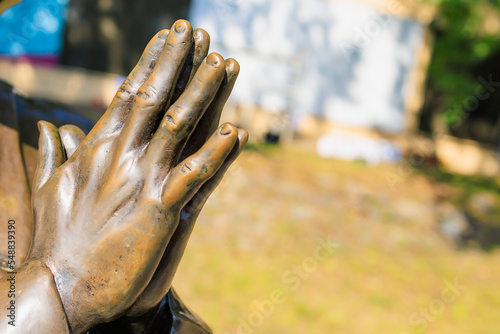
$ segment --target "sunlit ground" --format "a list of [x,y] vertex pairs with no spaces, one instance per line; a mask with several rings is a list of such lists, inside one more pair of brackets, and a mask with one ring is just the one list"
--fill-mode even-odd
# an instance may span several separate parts
[[[385,178],[387,172],[397,172],[397,166],[366,167],[362,164],[325,160],[304,152],[273,148],[255,151],[246,151],[207,205],[199,219],[174,283],[182,299],[211,326],[215,333],[395,333],[482,333],[489,334],[500,333],[500,251],[459,250],[437,231],[433,187],[428,179],[415,173],[391,189]],[[319,250],[319,246],[331,244]]]

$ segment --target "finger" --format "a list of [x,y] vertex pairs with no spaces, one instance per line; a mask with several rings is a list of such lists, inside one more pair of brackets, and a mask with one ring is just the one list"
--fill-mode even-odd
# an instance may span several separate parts
[[210,36],[205,30],[201,29],[195,29],[193,33],[194,44],[193,44],[189,54],[182,70],[173,95],[172,101],[176,101],[183,92],[186,86],[195,74],[197,70],[206,56],[208,55],[208,51],[210,42]]
[[65,125],[59,128],[59,132],[67,158],[69,159],[73,154],[76,150],[85,137],[85,133],[78,127],[73,125]]
[[169,33],[169,29],[164,29],[159,32],[150,40],[137,64],[132,71],[119,88],[108,109],[90,133],[89,136],[93,136],[94,133],[102,133],[102,131],[112,133],[120,129],[123,124],[123,120],[126,119],[130,109],[130,105],[133,101],[138,90],[150,76],[158,61],[159,57]]
[[248,132],[243,129],[238,129],[238,139],[237,143],[215,175],[207,181],[193,197],[189,203],[185,206],[184,210],[186,214],[182,216],[188,219],[196,219],[210,195],[220,183],[223,177],[231,165],[242,152],[248,141]]
[[162,195],[163,204],[175,206],[179,205],[181,209],[187,203],[200,187],[218,171],[226,158],[232,150],[238,138],[238,132],[235,126],[227,123],[220,127],[201,149],[195,154],[189,157],[173,169],[170,176],[166,181]]
[[238,139],[231,152],[226,158],[224,162],[215,175],[206,182],[194,196],[192,200],[186,205],[181,215],[180,222],[168,244],[167,248],[153,276],[148,285],[138,298],[129,312],[128,316],[134,317],[143,314],[159,303],[171,287],[172,281],[186,247],[197,217],[209,196],[220,182],[224,174],[230,166],[242,151],[248,139],[248,133],[244,130],[238,128]]
[[173,26],[166,41],[155,68],[148,79],[139,89],[130,114],[122,131],[123,135],[121,141],[121,149],[123,153],[130,151],[143,145],[157,127],[159,120],[163,116],[157,116],[160,112],[169,102],[184,63],[187,57],[192,44],[192,28],[190,23],[184,20],[178,20]]
[[35,192],[43,186],[54,172],[56,168],[60,166],[66,160],[64,151],[59,133],[56,127],[51,123],[44,121],[40,121],[38,125],[40,132],[38,152],[38,163],[33,182],[33,192]]
[[207,57],[210,43],[210,35],[203,29],[199,28],[195,30],[194,36],[195,40],[195,49],[193,61],[193,67],[188,82],[192,80],[198,69],[201,65],[204,59]]
[[178,100],[169,108],[158,129],[152,139],[147,151],[148,158],[154,164],[160,168],[160,180],[162,176],[161,168],[168,166],[179,155],[186,141],[201,117],[214,98],[224,76],[225,66],[224,58],[217,54],[213,53],[208,56],[200,67],[192,81]]
[[195,136],[191,136],[188,141],[180,158],[181,161],[193,154],[202,146],[213,132],[217,129],[224,106],[231,93],[239,73],[240,67],[237,61],[233,59],[228,59],[225,61],[226,67],[226,72],[223,80],[217,94],[205,113],[194,130]]

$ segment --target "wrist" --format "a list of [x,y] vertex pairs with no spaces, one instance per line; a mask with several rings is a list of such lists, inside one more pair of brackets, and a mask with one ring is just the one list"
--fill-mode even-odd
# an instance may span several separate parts
[[59,294],[55,285],[54,278],[51,271],[39,260],[32,260],[19,267],[15,272],[7,273],[0,278],[0,289],[3,293],[0,297],[2,320],[0,320],[0,333],[70,333],[69,326],[62,304]]

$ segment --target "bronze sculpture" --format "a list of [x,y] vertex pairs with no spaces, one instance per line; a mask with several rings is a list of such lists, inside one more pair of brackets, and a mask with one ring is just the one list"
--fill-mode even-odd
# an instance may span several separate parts
[[[98,325],[118,319],[137,319],[158,308],[167,293],[196,218],[209,195],[218,184],[224,173],[243,148],[247,140],[247,132],[227,123],[216,130],[222,108],[229,95],[239,70],[237,61],[225,60],[218,54],[207,55],[209,41],[206,32],[198,29],[194,31],[189,23],[181,20],[176,22],[170,31],[161,31],[151,40],[138,64],[124,83],[105,114],[85,138],[81,130],[73,126],[57,127],[47,122],[41,122],[38,166],[33,180],[32,195],[34,226],[33,241],[25,264],[15,268],[17,274],[6,274],[15,280],[18,293],[16,301],[19,306],[18,332],[84,332]],[[7,295],[0,297],[5,320],[11,302]],[[11,283],[2,279],[0,289],[8,291]],[[12,329],[6,321],[0,327],[4,333]]]
[[0,0],[0,14],[7,9],[11,7],[21,1],[22,0]]

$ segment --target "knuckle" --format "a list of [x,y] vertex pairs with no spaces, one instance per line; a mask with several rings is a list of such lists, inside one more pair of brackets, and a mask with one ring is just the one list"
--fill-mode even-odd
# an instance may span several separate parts
[[[147,53],[146,58],[148,73],[152,73],[150,72],[153,71],[157,63],[158,58],[159,54],[159,50],[149,50]],[[156,47],[159,48],[160,48],[160,46]]]
[[[146,53],[146,58],[152,60],[153,60],[157,57],[157,53],[153,50],[148,50],[147,55]],[[151,66],[149,67],[154,67],[154,64],[153,66],[149,65]]]
[[202,169],[202,164],[197,160],[199,159],[189,159],[185,161],[184,161],[181,166],[181,173],[186,174],[195,175],[199,174]]
[[133,92],[134,90],[132,83],[129,78],[128,79],[127,77],[118,90],[117,94],[116,95],[117,98],[123,101],[129,101],[133,98],[134,94]]
[[190,161],[186,161],[182,163],[181,166],[180,170],[182,174],[188,174],[192,173],[193,169],[192,170],[192,165]]
[[134,86],[128,77],[123,83],[118,90],[116,94],[116,98],[121,101],[126,102],[132,102],[134,99],[135,94],[135,90]]
[[138,90],[137,95],[137,101],[138,103],[143,105],[144,106],[152,106],[158,103],[159,100],[158,93],[157,89],[151,85],[147,84],[145,84]]
[[179,130],[180,128],[176,121],[175,120],[170,114],[166,114],[165,116],[165,120],[166,124],[170,131],[174,131],[174,132]]
[[176,48],[174,44],[170,42],[167,42],[164,47],[166,51],[171,52],[171,51],[175,51]]

